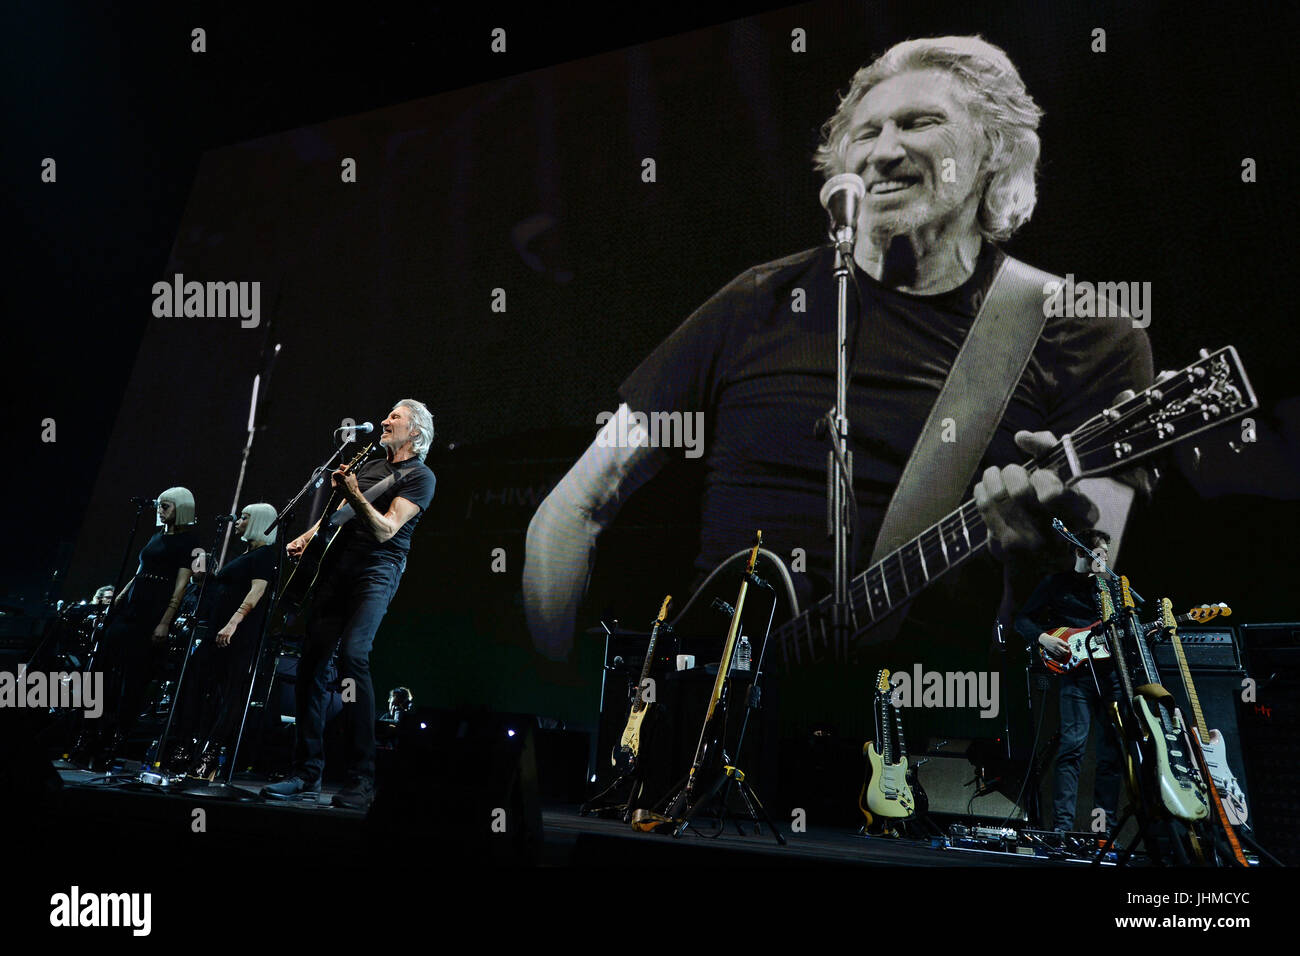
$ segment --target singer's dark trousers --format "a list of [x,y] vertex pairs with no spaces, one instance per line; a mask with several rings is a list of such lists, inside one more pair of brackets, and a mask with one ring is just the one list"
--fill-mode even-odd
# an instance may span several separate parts
[[370,670],[370,654],[377,629],[398,586],[405,564],[383,555],[355,556],[346,552],[319,585],[308,612],[305,637],[297,674],[295,772],[309,782],[320,779],[324,769],[324,728],[329,692],[326,680],[327,667],[336,646],[339,650],[338,669],[343,682],[344,718],[348,723],[348,779],[364,778],[373,782],[375,769],[375,698]]
[[1060,745],[1057,761],[1053,813],[1055,830],[1074,831],[1079,776],[1094,714],[1099,723],[1093,802],[1085,813],[1090,829],[1095,809],[1105,810],[1107,831],[1116,821],[1122,769],[1122,750],[1114,727],[1106,712],[1108,704],[1119,699],[1120,691],[1118,678],[1113,670],[1102,673],[1098,682],[1102,692],[1100,697],[1092,675],[1086,667],[1061,676],[1060,697]]

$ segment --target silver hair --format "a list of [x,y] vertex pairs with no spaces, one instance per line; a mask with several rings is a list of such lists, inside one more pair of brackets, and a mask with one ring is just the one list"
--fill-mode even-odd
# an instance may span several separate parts
[[[195,502],[192,494],[187,488],[176,486],[165,490],[159,494],[157,499],[159,502],[168,501],[172,503],[175,510],[173,523],[175,527],[182,527],[194,524],[196,520],[195,513]],[[157,523],[161,526],[161,520]]]
[[411,439],[414,454],[423,462],[432,445],[435,432],[432,415],[425,404],[415,399],[403,399],[396,403],[394,407],[406,407],[410,412],[414,432]]
[[948,36],[899,42],[869,65],[859,70],[833,116],[822,127],[822,140],[814,155],[815,166],[828,178],[844,171],[851,116],[867,92],[882,81],[910,70],[931,69],[947,70],[968,94],[967,106],[979,122],[990,148],[989,168],[993,172],[984,188],[978,216],[981,233],[992,240],[1007,239],[1029,219],[1036,203],[1036,173],[1041,146],[1037,131],[1043,112],[1028,93],[1018,72],[1004,51],[977,36]]
[[264,544],[274,544],[278,533],[278,529],[271,529],[268,535],[267,529],[277,517],[277,512],[274,506],[268,503],[253,503],[246,506],[241,510],[249,515],[249,521],[241,537],[246,542],[260,542]]

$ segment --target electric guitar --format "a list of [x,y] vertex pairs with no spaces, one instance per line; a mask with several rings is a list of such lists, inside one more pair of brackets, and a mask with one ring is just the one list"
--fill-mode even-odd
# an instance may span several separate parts
[[892,703],[888,669],[882,669],[878,675],[875,692],[876,732],[875,739],[864,746],[863,752],[867,759],[866,777],[859,799],[859,806],[870,827],[874,816],[896,819],[911,817],[915,810],[915,802],[909,780],[910,772],[899,710]]
[[[1206,788],[1216,821],[1220,824],[1236,862],[1243,867],[1249,867],[1248,862],[1237,838],[1223,801],[1220,797],[1218,786],[1195,728],[1188,736],[1188,741],[1203,781],[1213,781]],[[1172,614],[1171,602],[1165,597],[1162,601],[1162,625],[1166,630],[1175,649],[1189,699],[1203,728],[1204,721],[1177,631],[1177,624]],[[1241,798],[1244,809],[1244,798],[1237,787],[1237,794]],[[1232,783],[1235,789],[1236,783],[1233,778]]]
[[[1174,705],[1172,695],[1161,685],[1158,672],[1137,616],[1127,577],[1120,576],[1123,610],[1120,614],[1120,628],[1137,652],[1139,685],[1133,686],[1123,653],[1114,654],[1114,659],[1124,676],[1125,690],[1131,700],[1135,724],[1129,731],[1136,736],[1145,756],[1148,781],[1159,795],[1159,803],[1170,815],[1187,822],[1205,819],[1209,812],[1209,802],[1197,768],[1181,713]],[[1102,591],[1110,586],[1099,576]],[[1147,803],[1155,805],[1155,797],[1150,797]]]
[[[1254,410],[1259,406],[1234,348],[1230,346],[1205,356],[1179,373],[1093,417],[1059,440],[1055,447],[1027,464],[1030,472],[1052,471],[1064,484],[1125,470],[1141,459]],[[989,533],[972,499],[855,577],[849,587],[847,632],[849,646],[859,647],[891,639],[904,618],[903,609],[932,582],[961,565],[988,545]],[[776,587],[777,595],[770,658],[784,670],[828,659],[842,660],[849,650],[837,637],[832,623],[833,597],[829,596],[801,610],[790,573],[781,556],[763,549],[753,570]],[[679,634],[696,635],[708,632],[706,610],[714,597],[726,597],[713,591],[714,582],[732,581],[749,559],[748,548],[720,563],[672,621]],[[752,630],[762,632],[766,626],[767,606],[762,607],[763,618]]]
[[1208,729],[1176,626],[1181,619],[1175,619],[1167,612],[1163,625],[1167,631],[1174,649],[1193,717],[1192,727],[1224,815],[1231,825],[1238,826],[1246,822],[1248,814],[1245,796],[1226,760],[1226,743],[1219,731]]
[[[1101,634],[1092,632],[1100,622],[1096,622],[1085,627],[1061,627],[1045,633],[1065,640],[1068,646],[1068,656],[1058,658],[1040,644],[1039,653],[1047,669],[1055,674],[1062,674],[1088,664],[1090,660],[1109,660],[1110,653]],[[1230,607],[1222,603],[1218,605],[1205,605],[1195,608],[1176,618],[1177,623],[1195,622],[1205,623],[1219,616],[1230,616],[1232,612]],[[1148,631],[1152,625],[1145,625]]]
[[610,762],[621,776],[635,772],[640,749],[642,727],[654,699],[654,694],[647,694],[648,681],[654,658],[655,647],[661,628],[664,624],[671,599],[670,595],[665,597],[659,613],[652,627],[641,676],[637,685],[626,725],[618,745],[613,748]]
[[[329,557],[331,546],[344,526],[333,526],[328,522],[344,499],[341,488],[333,487],[321,513],[320,527],[308,543],[282,585],[276,607],[295,615],[307,605]],[[352,473],[374,449],[375,444],[371,441],[342,469],[347,473]]]

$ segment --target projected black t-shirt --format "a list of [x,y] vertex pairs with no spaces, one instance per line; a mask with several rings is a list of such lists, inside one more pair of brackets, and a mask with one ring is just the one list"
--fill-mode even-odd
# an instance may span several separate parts
[[[703,414],[701,537],[696,565],[701,574],[752,542],[755,529],[763,529],[765,545],[781,556],[804,549],[808,575],[795,575],[807,598],[828,592],[834,551],[826,532],[827,438],[816,436],[813,424],[834,405],[836,338],[836,294],[832,250],[821,248],[751,269],[716,294],[669,337],[622,384],[619,395],[633,411]],[[863,301],[857,315],[850,315],[849,437],[861,525],[855,569],[864,570],[889,499],[1004,254],[987,242],[968,281],[942,295],[922,296],[891,290],[857,269]],[[1108,405],[1125,388],[1144,389],[1153,379],[1148,339],[1128,318],[1110,318],[1050,318],[979,469],[1025,461],[1012,438],[1017,430],[1053,430],[1058,437]]]
[[396,497],[406,498],[419,508],[419,512],[403,525],[391,540],[379,543],[360,518],[354,517],[343,526],[337,546],[353,558],[372,554],[385,555],[399,561],[404,560],[410,549],[410,541],[414,528],[434,496],[436,480],[432,471],[422,461],[412,458],[393,465],[383,458],[366,462],[357,471],[358,488],[364,493],[374,485],[392,474],[397,476],[394,482],[370,503],[381,514],[385,514]]

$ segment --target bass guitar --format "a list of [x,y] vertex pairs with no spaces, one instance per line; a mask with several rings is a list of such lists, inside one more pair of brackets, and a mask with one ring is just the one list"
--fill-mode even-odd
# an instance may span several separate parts
[[621,776],[635,772],[640,751],[642,727],[654,701],[654,695],[649,692],[649,678],[654,658],[656,643],[666,618],[671,599],[670,595],[665,597],[659,613],[652,627],[640,679],[637,685],[626,725],[619,742],[613,749],[611,757],[612,765]]
[[[1040,644],[1039,653],[1046,668],[1054,674],[1063,674],[1088,664],[1090,660],[1109,660],[1110,653],[1101,634],[1093,632],[1100,622],[1096,622],[1085,627],[1062,627],[1046,632],[1051,636],[1058,637],[1066,641],[1068,648],[1068,656],[1058,658]],[[1192,609],[1176,618],[1177,623],[1195,622],[1205,623],[1217,617],[1231,615],[1231,608],[1222,603],[1217,605],[1205,605]]]
[[[320,526],[290,570],[281,587],[277,607],[291,614],[297,614],[307,605],[324,568],[331,557],[330,549],[343,527],[330,525],[329,519],[345,499],[340,487],[333,487],[321,513]],[[376,445],[371,441],[342,469],[346,473],[355,472]]]
[[910,782],[910,773],[899,709],[893,705],[889,680],[890,671],[882,668],[877,677],[875,694],[876,736],[862,748],[867,761],[866,777],[859,799],[859,808],[866,818],[868,827],[873,823],[873,816],[891,819],[903,819],[912,816],[915,810],[915,802]]

